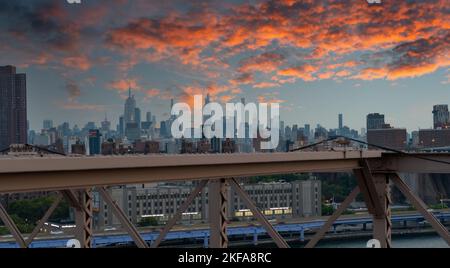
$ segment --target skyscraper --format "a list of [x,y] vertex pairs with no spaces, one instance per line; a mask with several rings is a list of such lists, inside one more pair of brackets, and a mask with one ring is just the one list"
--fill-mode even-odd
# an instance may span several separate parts
[[339,114],[339,125],[338,126],[340,131],[343,127],[343,114]]
[[27,143],[27,129],[26,88],[26,74],[17,74],[15,66],[0,66],[0,145],[0,149],[8,147],[10,144],[17,143],[23,144]]
[[97,129],[93,129],[89,130],[89,155],[99,155],[100,153],[100,143],[101,145],[100,136],[100,131]]
[[105,117],[104,121],[101,122],[101,128],[102,132],[107,133],[110,131],[111,126],[111,122],[107,120],[107,116],[105,113]]
[[131,87],[129,90],[129,96],[126,101],[125,103],[124,112],[124,124],[126,127],[128,123],[134,123],[135,119],[135,115],[136,101],[134,98],[134,95],[131,95]]
[[449,128],[450,126],[450,118],[449,114],[448,105],[434,105],[433,108],[433,115],[434,129],[441,128]]
[[141,128],[141,111],[140,109],[136,107],[135,109],[134,122],[137,124],[138,128]]
[[43,121],[43,129],[47,129],[46,130],[53,128],[53,120],[52,120],[47,119]]
[[377,113],[367,114],[367,131],[373,129],[382,129],[385,122],[384,115],[382,114]]
[[[393,128],[389,128],[385,127],[386,128],[372,129],[367,131],[367,139],[368,143],[380,146],[382,146],[398,150],[402,150],[406,149],[407,143],[407,133],[406,129]],[[369,149],[380,149],[374,146],[369,146]]]
[[124,116],[120,116],[119,120],[118,129],[119,135],[122,136],[124,135],[125,131]]
[[306,124],[304,126],[305,134],[309,139],[311,136],[311,131],[310,124]]

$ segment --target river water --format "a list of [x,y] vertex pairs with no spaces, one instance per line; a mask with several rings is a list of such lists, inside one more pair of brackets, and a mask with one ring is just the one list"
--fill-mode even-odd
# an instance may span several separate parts
[[[395,248],[449,248],[445,241],[437,235],[416,235],[418,236],[396,237],[392,237],[392,246]],[[363,239],[354,239],[356,240],[326,241],[322,242],[316,247],[321,248],[362,248],[366,247],[367,240]]]

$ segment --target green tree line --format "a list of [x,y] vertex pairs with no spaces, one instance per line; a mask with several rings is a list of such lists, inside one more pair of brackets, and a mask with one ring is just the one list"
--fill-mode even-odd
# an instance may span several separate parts
[[[29,233],[33,230],[37,223],[42,217],[55,200],[55,196],[48,196],[34,199],[22,200],[14,201],[8,204],[7,211],[11,218],[17,226],[21,233]],[[68,218],[70,214],[69,209],[69,205],[64,199],[55,210],[49,219],[50,222],[54,222],[58,223]],[[0,228],[0,235],[4,235],[9,233],[6,227],[2,226]],[[0,222],[3,225],[1,221]]]

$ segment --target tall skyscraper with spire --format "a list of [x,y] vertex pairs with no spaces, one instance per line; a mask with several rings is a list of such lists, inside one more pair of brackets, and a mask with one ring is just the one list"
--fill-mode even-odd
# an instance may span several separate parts
[[101,122],[101,128],[102,132],[106,132],[106,133],[110,131],[111,126],[111,122],[109,120],[108,122],[107,115],[105,112],[105,118],[103,122]]
[[131,94],[131,88],[129,88],[129,95],[125,103],[124,112],[124,123],[125,127],[130,123],[134,123],[135,119],[135,115],[136,101],[134,97],[135,96]]
[[140,129],[137,122],[136,121],[136,112],[137,108],[136,105],[136,101],[134,97],[135,96],[131,94],[131,88],[129,88],[129,95],[125,103],[124,112],[124,119],[125,135],[130,141],[134,141],[140,138]]

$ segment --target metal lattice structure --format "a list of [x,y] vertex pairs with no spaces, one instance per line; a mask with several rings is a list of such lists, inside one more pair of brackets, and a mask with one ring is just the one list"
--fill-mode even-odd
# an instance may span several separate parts
[[[223,248],[228,246],[227,227],[228,220],[227,209],[227,185],[230,185],[241,198],[278,247],[290,247],[287,243],[264,216],[239,183],[239,178],[252,176],[309,172],[345,172],[352,171],[357,179],[358,185],[341,204],[341,205],[308,243],[305,247],[314,247],[360,192],[363,196],[368,210],[373,219],[373,237],[379,240],[382,247],[391,248],[391,230],[390,193],[392,185],[396,186],[450,246],[450,236],[448,231],[426,207],[422,200],[416,196],[401,178],[398,173],[450,173],[450,153],[429,153],[407,154],[389,153],[381,151],[344,151],[338,152],[328,151],[326,152],[302,152],[259,154],[176,155],[93,157],[0,157],[0,193],[9,193],[43,191],[58,191],[57,198],[39,222],[31,234],[25,239],[5,209],[0,204],[0,217],[20,247],[28,247],[62,199],[65,198],[74,209],[76,222],[76,238],[81,242],[81,246],[87,248],[92,246],[93,203],[92,191],[95,187],[139,248],[158,247],[172,227],[173,227],[204,187],[209,187],[210,227],[210,247]],[[107,186],[181,180],[198,180],[197,186],[186,199],[160,233],[159,237],[151,244],[143,239],[136,228],[113,199],[108,191]]]

